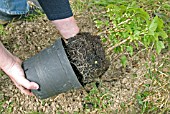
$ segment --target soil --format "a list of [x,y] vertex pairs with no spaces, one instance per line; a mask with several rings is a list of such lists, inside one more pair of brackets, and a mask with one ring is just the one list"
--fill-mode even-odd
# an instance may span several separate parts
[[[89,92],[93,89],[93,85],[89,84],[85,86],[86,90],[82,89],[70,91],[61,94],[48,99],[43,100],[37,99],[39,98],[27,96],[21,93],[15,86],[9,78],[9,77],[4,74],[0,77],[0,100],[2,103],[2,108],[0,112],[5,113],[3,114],[9,113],[10,109],[12,114],[23,114],[33,112],[42,112],[46,114],[67,113],[65,112],[72,113],[76,112],[83,113],[86,104],[91,104],[93,103],[85,100],[85,99]],[[5,27],[6,35],[0,37],[0,39],[7,49],[15,55],[24,60],[31,57],[45,48],[53,44],[57,38],[61,37],[58,32],[52,24],[48,21],[46,17],[41,17],[33,21],[19,21],[9,24]],[[140,77],[138,81],[131,78],[131,74],[137,72],[137,75],[142,75],[142,68],[133,68],[134,72],[130,70],[129,74],[129,66],[127,71],[123,69],[118,60],[118,55],[115,54],[111,57],[115,59],[113,59],[109,68],[101,77],[99,81],[100,83],[99,85],[96,83],[100,92],[98,93],[102,93],[109,90],[109,93],[106,92],[105,94],[112,94],[110,98],[106,103],[109,101],[114,102],[114,104],[110,105],[111,109],[112,110],[120,108],[120,104],[123,102],[130,101],[132,100],[132,95],[138,86],[143,81]],[[76,16],[76,20],[78,21],[78,25],[81,29],[81,32],[89,32],[96,35],[96,30],[88,13],[87,13]],[[144,63],[138,60],[142,60],[138,58],[135,60],[138,61],[137,65]]]
[[[63,114],[65,113],[72,114],[75,112],[82,114],[85,113],[90,113],[94,114],[103,113],[113,114],[122,107],[122,104],[128,104],[126,112],[119,113],[122,114],[138,114],[139,109],[137,107],[135,110],[130,106],[138,107],[133,101],[135,100],[135,94],[138,93],[139,88],[143,88],[142,83],[147,85],[153,83],[151,79],[149,79],[144,76],[148,70],[146,69],[145,64],[147,60],[147,54],[142,51],[140,53],[135,55],[131,60],[130,58],[126,68],[123,68],[120,61],[121,54],[106,55],[106,57],[109,57],[111,61],[109,68],[101,77],[98,83],[94,84],[98,87],[98,92],[87,94],[95,87],[91,84],[86,84],[87,92],[83,89],[75,90],[66,92],[54,97],[43,100],[41,100],[33,96],[34,97],[27,96],[21,93],[15,86],[12,82],[7,75],[0,73],[0,113],[5,114],[34,114],[30,112],[42,112],[45,114],[54,114],[59,113]],[[56,39],[60,37],[59,33],[52,24],[48,21],[46,17],[40,17],[32,21],[19,21],[9,24],[5,27],[6,35],[0,35],[0,39],[5,46],[15,55],[24,60],[34,55],[43,49],[54,43]],[[76,18],[78,25],[81,29],[81,32],[89,32],[93,34],[97,34],[97,30],[96,30],[92,20],[89,16],[91,12],[85,12],[80,15],[76,14]],[[91,97],[94,101],[99,102],[102,106],[107,103],[107,108],[101,109],[103,108],[99,107],[103,112],[97,112],[97,110],[85,110],[85,106],[91,107],[95,106],[93,101],[87,101],[87,98]],[[169,53],[168,54],[163,56],[169,60]],[[156,61],[161,60],[162,56],[161,54]]]
[[[2,103],[2,108],[1,112],[5,114],[9,112],[10,109],[12,114],[23,114],[33,112],[42,112],[46,114],[66,113],[66,112],[71,113],[75,112],[83,113],[86,104],[91,104],[93,103],[85,100],[85,99],[89,92],[93,89],[93,85],[89,84],[85,85],[84,89],[80,89],[66,92],[54,97],[43,100],[37,99],[39,98],[27,96],[21,93],[15,86],[9,78],[9,77],[4,74],[0,77],[0,100]],[[56,39],[60,37],[58,32],[55,27],[48,21],[46,17],[41,17],[32,21],[19,21],[8,24],[5,28],[6,34],[1,36],[0,35],[0,39],[7,49],[15,55],[24,60],[34,55],[54,43]],[[113,109],[118,109],[121,103],[126,101],[131,100],[131,95],[135,89],[134,87],[136,87],[142,79],[134,81],[130,77],[125,70],[123,70],[121,64],[120,66],[120,61],[117,61],[118,56],[116,54],[111,58],[115,58],[111,62],[109,69],[99,78],[99,83],[96,83],[96,85],[100,91],[99,94],[109,90],[110,93],[104,93],[107,94],[113,93],[110,99],[114,103],[110,109],[115,108]],[[89,14],[80,14],[82,15],[75,18],[78,20],[78,25],[81,29],[81,32],[89,32],[92,34],[96,34],[96,29],[92,22],[91,18],[88,17]],[[96,41],[93,42],[98,42],[100,41],[96,37]],[[99,43],[95,46],[100,46]],[[103,73],[100,72],[99,75]],[[107,102],[106,103],[110,100],[103,102]],[[141,74],[139,71],[139,75]],[[87,41],[90,42],[92,41]],[[103,55],[105,54],[100,54]]]
[[67,42],[65,45],[65,49],[66,51],[71,64],[72,65],[74,70],[77,75],[78,78],[82,85],[84,85],[91,82],[94,82],[96,78],[101,77],[106,71],[109,67],[109,63],[106,58],[104,49],[100,40],[100,37],[98,36],[91,35],[90,33],[84,32],[85,33],[80,33],[73,37],[67,40]]

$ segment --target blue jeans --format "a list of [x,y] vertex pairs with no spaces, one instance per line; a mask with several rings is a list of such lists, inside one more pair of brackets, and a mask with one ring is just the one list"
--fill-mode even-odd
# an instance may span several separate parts
[[29,5],[27,4],[27,0],[0,0],[0,12],[10,15],[15,15],[26,14],[29,10]]

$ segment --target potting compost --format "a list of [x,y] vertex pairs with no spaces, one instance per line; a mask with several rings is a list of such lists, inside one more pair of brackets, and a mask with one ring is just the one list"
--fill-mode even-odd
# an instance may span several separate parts
[[82,85],[92,82],[96,79],[95,78],[99,77],[107,70],[109,66],[109,62],[106,60],[105,53],[104,49],[101,43],[100,38],[99,36],[94,36],[89,33],[83,32],[85,33],[80,33],[75,36],[67,40],[69,41],[64,46],[69,60],[78,78]]

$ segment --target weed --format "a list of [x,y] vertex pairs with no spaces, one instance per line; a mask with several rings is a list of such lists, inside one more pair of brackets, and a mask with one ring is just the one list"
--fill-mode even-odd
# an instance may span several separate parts
[[6,33],[4,29],[4,26],[2,25],[0,25],[0,34],[1,36],[6,35]]
[[4,101],[1,100],[0,103],[0,112],[1,114],[4,110],[3,106],[4,102]]
[[93,88],[91,89],[89,93],[85,98],[85,102],[84,107],[87,112],[92,110],[99,109],[97,110],[102,110],[107,108],[111,105],[113,105],[112,96],[109,92],[106,91],[108,90],[104,91],[99,91],[95,84],[93,84]]
[[72,7],[73,11],[76,13],[77,10],[78,12],[79,13],[80,13],[86,9],[87,9],[87,6],[88,0],[73,0]]
[[6,108],[4,108],[4,104],[6,104],[6,100],[0,100],[0,113],[4,112],[8,114],[11,114],[13,111],[13,102],[8,103],[8,107]]
[[[160,54],[163,49],[167,49],[170,43],[169,37],[170,35],[170,28],[169,17],[167,16],[169,9],[169,2],[165,1],[165,2],[160,1],[148,0],[139,0],[139,2],[134,2],[131,0],[124,1],[114,0],[115,1],[107,0],[95,0],[92,4],[98,5],[98,9],[101,9],[97,15],[95,13],[94,21],[98,30],[98,34],[102,36],[102,41],[107,45],[109,53],[107,54],[109,55],[114,52],[119,53],[124,53],[121,59],[121,64],[125,67],[128,62],[126,57],[133,57],[136,51],[142,49],[140,48],[145,48],[148,53],[149,60],[145,63],[147,63],[147,67],[148,72],[146,74],[146,80],[148,79],[153,82],[150,84],[144,83],[143,86],[145,88],[138,88],[138,92],[135,98],[138,104],[140,109],[140,113],[166,113],[169,108],[168,102],[169,96],[169,72],[163,72],[161,68],[155,63],[159,63],[163,66],[169,66],[157,60],[157,54]],[[121,106],[125,110],[126,104],[122,103]],[[150,56],[151,52],[155,53]],[[102,10],[104,6],[104,11]],[[153,63],[149,65],[148,63]],[[156,55],[155,50],[157,53]]]
[[156,65],[157,61],[155,59],[156,57],[153,58],[151,58],[152,62],[151,64],[147,64],[146,67],[148,70],[149,71],[145,74],[146,80],[148,79],[152,81],[150,84],[144,83],[142,86],[145,88],[139,88],[138,92],[136,96],[136,99],[141,110],[141,114],[148,113],[157,113],[159,112],[164,113],[166,114],[170,106],[168,102],[169,96],[170,85],[169,83],[170,81],[169,76],[167,70],[167,69],[163,72],[164,67],[168,66],[169,62],[163,59],[161,65]]
[[36,8],[35,13],[31,14],[29,14],[24,18],[25,20],[31,22],[29,21],[33,21],[40,17],[44,17],[45,15],[41,10],[37,9]]
[[[127,1],[120,1],[122,2],[116,1],[111,1],[98,0],[93,2],[95,3],[93,4],[98,4],[104,6],[106,10],[101,12],[105,12],[104,13],[96,18],[95,18],[94,22],[96,23],[96,28],[97,26],[100,35],[102,35],[102,39],[104,42],[108,42],[110,45],[109,49],[108,47],[109,54],[113,51],[117,53],[123,52],[127,51],[130,56],[133,56],[134,52],[134,49],[139,49],[139,46],[144,46],[147,48],[151,47],[153,44],[158,54],[163,49],[165,48],[165,44],[168,36],[166,32],[164,31],[165,27],[164,26],[163,21],[159,16],[151,17],[150,14],[143,9],[136,5],[138,3],[134,2],[130,3],[132,4],[127,4]],[[123,66],[125,66],[126,60],[125,55],[122,57],[124,61],[122,62]]]

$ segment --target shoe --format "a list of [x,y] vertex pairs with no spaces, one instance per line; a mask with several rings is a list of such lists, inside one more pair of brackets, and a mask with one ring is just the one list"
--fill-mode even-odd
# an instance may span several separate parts
[[29,0],[27,1],[30,7],[29,11],[25,14],[19,15],[11,15],[4,13],[0,11],[0,23],[1,25],[5,25],[9,23],[10,21],[19,20],[19,19],[27,17],[29,14],[38,14],[37,10],[41,11],[42,13],[43,11],[40,5],[37,0]]

